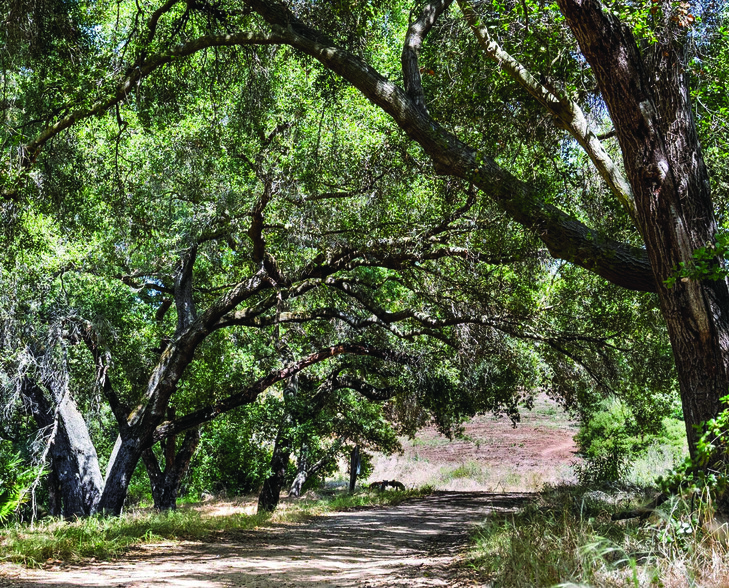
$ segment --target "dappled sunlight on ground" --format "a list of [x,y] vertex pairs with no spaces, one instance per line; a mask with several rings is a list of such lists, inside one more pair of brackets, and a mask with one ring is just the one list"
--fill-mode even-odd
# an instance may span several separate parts
[[219,499],[187,505],[181,508],[188,508],[196,511],[205,516],[220,517],[243,514],[252,515],[256,513],[257,507],[257,499],[250,497],[240,497],[242,498],[223,499]]
[[[368,480],[396,479],[411,487],[430,484],[442,491],[427,497],[393,506],[359,509],[315,517],[302,524],[279,523],[254,530],[221,532],[211,542],[169,542],[144,545],[115,562],[65,566],[60,562],[54,569],[30,570],[8,565],[0,566],[0,588],[57,587],[103,587],[136,588],[177,587],[216,588],[245,586],[250,588],[291,587],[455,587],[475,585],[468,569],[455,565],[467,543],[472,527],[494,512],[511,512],[533,496],[527,493],[548,484],[573,479],[570,464],[577,460],[573,438],[577,428],[554,403],[541,396],[533,412],[524,412],[521,425],[514,429],[508,420],[483,415],[466,424],[464,438],[449,441],[432,429],[423,430],[415,440],[404,442],[404,455],[375,457],[375,470]],[[222,517],[256,513],[256,497],[249,496],[181,505],[180,509],[192,509],[207,517]],[[296,500],[284,497],[273,521],[285,521]]]
[[6,578],[6,586],[27,588],[39,586],[68,587],[92,587],[113,586],[133,588],[170,586],[212,588],[243,586],[258,588],[277,586],[347,587],[422,586],[465,586],[464,571],[453,567],[452,563],[466,543],[472,526],[494,512],[512,511],[533,496],[526,494],[440,493],[394,506],[335,513],[314,519],[304,525],[280,525],[270,528],[221,535],[219,542],[146,545],[118,562],[67,567],[54,571],[25,570],[14,579]]

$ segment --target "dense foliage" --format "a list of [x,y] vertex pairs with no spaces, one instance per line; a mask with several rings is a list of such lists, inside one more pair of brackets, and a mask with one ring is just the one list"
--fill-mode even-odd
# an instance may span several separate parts
[[[26,453],[38,432],[53,469],[71,454],[89,458],[73,464],[84,487],[51,473],[48,509],[61,514],[120,513],[131,477],[143,460],[159,506],[172,508],[182,481],[199,492],[256,490],[284,464],[286,484],[314,463],[319,477],[356,446],[396,451],[396,434],[412,434],[429,422],[451,436],[465,417],[484,412],[505,413],[515,421],[536,393],[545,391],[582,418],[586,452],[599,429],[605,397],[618,398],[627,417],[613,454],[623,461],[633,439],[658,433],[680,387],[693,449],[692,424],[716,413],[722,377],[697,374],[721,349],[707,342],[700,361],[689,358],[694,325],[717,324],[706,332],[721,333],[722,271],[712,221],[661,251],[641,207],[650,190],[627,147],[629,124],[615,113],[612,96],[567,0],[548,7],[534,2],[304,2],[240,1],[149,4],[5,0],[2,6],[2,125],[0,303],[0,396],[8,418],[0,434]],[[619,17],[633,30],[626,43],[652,65],[683,47],[704,161],[718,171],[726,154],[726,13],[714,4],[690,13],[660,1],[650,8],[629,5],[592,9],[613,26]],[[727,183],[721,170],[710,177],[716,214],[724,223]],[[603,477],[620,474],[617,461]]]

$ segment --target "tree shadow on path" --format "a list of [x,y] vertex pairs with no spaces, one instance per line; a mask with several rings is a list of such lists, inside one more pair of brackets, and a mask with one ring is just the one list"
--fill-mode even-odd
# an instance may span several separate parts
[[512,512],[534,498],[535,494],[513,493],[498,494],[475,492],[436,492],[430,496],[393,506],[363,509],[329,514],[300,525],[285,525],[229,535],[219,542],[156,545],[146,546],[136,553],[114,562],[70,567],[54,572],[48,571],[24,570],[20,578],[0,578],[0,587],[27,588],[40,586],[65,587],[186,587],[213,588],[244,586],[252,588],[287,587],[315,587],[456,586],[450,564],[467,543],[472,527],[492,514]]

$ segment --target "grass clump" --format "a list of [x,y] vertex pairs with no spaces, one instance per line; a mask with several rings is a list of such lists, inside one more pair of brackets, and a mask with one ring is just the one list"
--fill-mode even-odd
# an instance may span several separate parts
[[477,462],[472,460],[461,464],[452,468],[441,468],[441,477],[445,482],[453,479],[471,479],[483,482],[487,481],[489,477],[488,468]]
[[677,499],[667,504],[646,520],[611,521],[611,514],[647,502],[645,494],[639,491],[589,492],[579,487],[552,488],[541,495],[541,500],[512,517],[488,520],[475,534],[473,547],[468,560],[493,587],[591,586],[610,587],[648,587],[721,586],[729,573],[727,541],[701,521],[701,515],[691,511],[690,504]]
[[421,498],[433,493],[433,487],[428,485],[419,488],[402,490],[387,489],[383,491],[373,490],[365,490],[352,494],[337,494],[319,499],[315,504],[323,508],[323,511],[340,511],[373,506],[396,505],[410,499]]

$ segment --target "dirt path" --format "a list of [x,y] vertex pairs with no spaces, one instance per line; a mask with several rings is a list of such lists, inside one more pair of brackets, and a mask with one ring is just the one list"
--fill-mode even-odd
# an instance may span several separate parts
[[57,571],[23,570],[0,578],[0,586],[17,588],[46,587],[68,588],[81,586],[130,588],[185,587],[208,588],[237,587],[263,588],[278,587],[395,587],[466,586],[464,577],[451,565],[466,544],[471,527],[491,513],[515,510],[533,495],[516,493],[500,494],[457,492],[438,492],[426,498],[388,507],[336,513],[314,519],[303,525],[286,525],[237,534],[217,543],[168,544],[149,546],[116,562],[63,568]]

